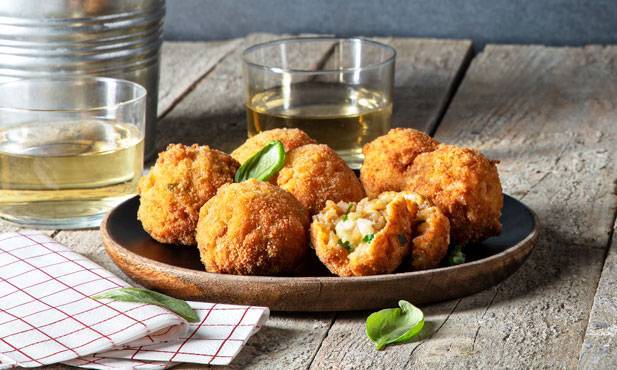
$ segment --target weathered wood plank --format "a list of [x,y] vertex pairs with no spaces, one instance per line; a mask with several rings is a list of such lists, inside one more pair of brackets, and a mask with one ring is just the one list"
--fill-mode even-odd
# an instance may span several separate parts
[[374,38],[377,41],[389,44],[397,50],[394,99],[394,110],[392,120],[393,127],[409,127],[426,132],[431,133],[436,125],[451,96],[452,91],[465,69],[471,56],[471,40],[443,40],[399,38]]
[[[431,133],[450,99],[453,88],[458,82],[471,57],[471,40],[444,40],[409,38],[380,37],[373,40],[392,46],[396,51],[396,68],[394,82],[394,108],[392,120],[392,127],[408,127]],[[325,62],[327,67],[332,60],[333,56]]]
[[617,228],[615,224],[612,242],[602,273],[595,296],[579,358],[578,369],[617,369],[617,242],[614,233]]
[[[242,70],[242,53],[245,48],[254,44],[287,37],[283,35],[261,34],[252,34],[243,39],[238,48],[219,63],[194,89],[178,106],[159,122],[157,133],[157,149],[162,150],[170,143],[195,143],[206,144],[218,149],[229,152],[239,145],[245,140],[247,135],[246,122],[246,113],[244,107],[244,92]],[[320,60],[322,55],[316,55],[314,60]],[[319,50],[325,54],[326,50]]]
[[429,306],[422,308],[426,318],[424,331],[413,342],[403,345],[388,347],[383,351],[374,350],[374,346],[367,338],[365,332],[365,320],[371,312],[360,312],[340,313],[329,331],[311,365],[310,369],[400,369],[408,367],[408,361],[412,358],[415,351],[433,332],[438,330],[448,319],[457,305],[457,300]]
[[[243,142],[246,136],[245,111],[243,107],[244,92],[242,84],[241,66],[241,53],[240,48],[218,65],[207,78],[199,84],[189,96],[180,103],[181,107],[160,122],[157,139],[157,147],[162,150],[169,142],[205,143],[228,152]],[[452,84],[466,60],[471,46],[469,41],[411,39],[377,39],[392,44],[398,51],[395,97],[395,113],[393,119],[394,125],[413,127],[424,130],[430,130],[446,102]],[[273,39],[272,35],[255,34],[248,37],[242,46]]]
[[595,289],[599,276],[617,203],[614,191],[614,181],[617,171],[613,147],[617,132],[615,125],[617,88],[615,84],[617,48],[561,48],[498,46],[488,48],[475,61],[437,133],[437,138],[480,147],[486,154],[502,161],[499,167],[506,191],[518,196],[538,213],[543,228],[538,245],[527,264],[511,278],[492,290],[462,300],[459,309],[435,337],[451,343],[452,347],[445,356],[429,356],[440,348],[438,342],[428,344],[416,354],[415,363],[427,364],[432,360],[441,365],[458,361],[465,366],[517,367],[522,363],[535,367],[575,368]]
[[225,58],[201,81],[195,87],[166,117],[159,121],[157,132],[157,150],[162,150],[170,143],[194,143],[207,144],[213,147],[229,152],[243,141],[246,137],[245,113],[243,105],[242,67],[241,58],[242,50],[252,44],[269,40],[276,39],[275,35],[260,34],[249,36],[241,42],[239,47]]
[[161,67],[159,89],[158,115],[161,116],[171,108],[198,80],[204,76],[223,58],[239,46],[241,42],[240,38],[236,40],[208,42],[164,42],[161,51]]
[[[253,337],[249,341],[230,366],[220,367],[222,369],[258,369],[262,370],[279,369],[304,369],[308,368],[310,361],[317,350],[331,323],[331,315],[326,313],[320,314],[313,313],[309,314],[293,313],[295,314],[277,314],[271,318],[263,328]],[[213,367],[199,366],[192,364],[182,364],[177,369],[204,369]],[[315,338],[316,332],[322,337]]]
[[[452,313],[428,334],[431,338],[415,344],[390,348],[382,352],[372,352],[368,340],[354,336],[337,342],[329,333],[313,363],[315,368],[353,366],[355,359],[370,357],[373,368],[407,367],[420,368],[575,368],[595,290],[600,274],[617,201],[614,191],[617,153],[612,149],[617,138],[617,80],[617,47],[549,48],[538,46],[489,46],[472,63],[436,135],[440,141],[478,147],[490,157],[501,161],[499,168],[505,191],[522,199],[539,214],[541,231],[537,247],[525,265],[505,282],[482,293],[444,304],[454,308]],[[354,328],[357,333],[364,324],[360,321],[336,321],[330,334]],[[333,357],[332,353],[346,353],[344,358]],[[424,308],[431,314],[435,307]]]

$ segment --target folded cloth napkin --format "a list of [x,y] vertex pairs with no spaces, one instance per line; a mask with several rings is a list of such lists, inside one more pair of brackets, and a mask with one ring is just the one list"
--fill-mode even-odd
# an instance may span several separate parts
[[269,316],[268,308],[263,307],[228,305],[197,302],[188,302],[201,319],[196,323],[189,323],[170,311],[155,305],[91,299],[93,295],[112,289],[130,286],[100,266],[41,233],[32,231],[0,234],[0,368],[15,367],[34,367],[60,362],[79,367],[102,369],[120,368],[161,369],[183,362],[219,365],[229,364],[251,336],[259,330]]

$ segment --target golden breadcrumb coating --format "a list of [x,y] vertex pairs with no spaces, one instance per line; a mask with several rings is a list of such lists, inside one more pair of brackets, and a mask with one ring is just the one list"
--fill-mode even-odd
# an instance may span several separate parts
[[477,150],[441,144],[436,151],[421,154],[416,157],[411,170],[405,190],[416,192],[428,198],[449,218],[453,242],[458,245],[472,244],[491,236],[498,235],[501,230],[500,216],[503,203],[502,189],[495,162],[489,160]]
[[214,197],[202,207],[197,228],[197,240],[201,258],[208,272],[248,275],[274,275],[292,272],[302,261],[307,250],[307,236],[309,220],[306,210],[291,194],[269,183],[251,179],[246,181],[222,186]]
[[328,201],[325,208],[318,214],[314,216],[311,226],[311,241],[318,257],[331,272],[340,276],[361,276],[391,273],[398,268],[410,251],[411,223],[417,211],[414,205],[396,193],[385,193],[374,199],[365,198],[357,203],[336,202]]
[[172,244],[195,245],[195,229],[198,220],[199,210],[205,202],[215,194],[218,188],[224,184],[233,182],[234,175],[239,166],[238,162],[225,153],[205,146],[174,144],[170,144],[166,150],[160,153],[155,165],[151,169],[149,173],[140,179],[137,190],[140,195],[140,204],[138,212],[138,217],[144,228],[152,237],[160,242]]
[[243,163],[272,141],[277,140],[282,142],[286,152],[306,144],[313,144],[317,142],[309,137],[304,131],[297,129],[292,129],[282,128],[263,131],[247,139],[244,144],[235,149],[230,155],[241,164]]
[[364,192],[358,178],[341,157],[332,149],[326,145],[309,144],[294,149],[287,153],[285,166],[279,171],[276,182],[280,187],[294,195],[304,206],[311,216],[317,213],[325,206],[327,199],[335,202],[344,201],[358,201],[364,197]]
[[410,263],[411,270],[421,270],[435,268],[439,266],[442,260],[447,254],[448,249],[450,242],[450,223],[447,217],[442,213],[440,209],[433,204],[426,198],[416,193],[408,192],[401,192],[402,196],[409,202],[411,202],[416,206],[418,210],[412,224],[411,256]]
[[384,135],[363,146],[364,161],[361,170],[360,178],[368,196],[375,196],[386,191],[401,191],[405,186],[405,180],[408,176],[413,162],[417,155],[437,149],[439,143],[427,135],[417,130],[406,128],[394,128]]

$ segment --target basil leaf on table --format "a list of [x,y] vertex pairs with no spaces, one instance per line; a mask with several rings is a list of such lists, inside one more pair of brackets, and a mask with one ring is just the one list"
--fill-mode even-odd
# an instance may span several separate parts
[[144,303],[156,305],[172,311],[189,322],[198,322],[199,318],[193,309],[189,306],[187,302],[156,292],[147,289],[137,288],[118,288],[101,293],[91,297],[96,300],[105,299],[109,299],[126,302]]
[[405,300],[399,300],[399,308],[384,309],[373,313],[366,319],[366,334],[375,344],[377,350],[382,350],[387,345],[408,342],[421,331],[424,325],[424,316],[422,311]]
[[285,150],[282,142],[277,140],[269,143],[242,164],[236,173],[234,178],[235,182],[241,182],[252,178],[263,181],[267,181],[283,167],[285,162]]
[[462,248],[460,245],[456,245],[453,249],[448,256],[448,265],[452,266],[465,263],[466,259],[466,255],[462,252]]

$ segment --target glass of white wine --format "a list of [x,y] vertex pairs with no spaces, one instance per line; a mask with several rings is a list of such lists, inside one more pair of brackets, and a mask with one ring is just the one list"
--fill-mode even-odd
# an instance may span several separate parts
[[132,82],[108,78],[86,77],[17,80],[0,84],[0,217],[24,226],[44,228],[73,228],[96,227],[109,209],[134,194],[137,182],[143,171],[146,89]]
[[389,130],[392,110],[392,94],[396,52],[392,47],[374,41],[357,38],[346,39],[332,38],[296,38],[273,41],[249,47],[243,54],[248,128],[248,135],[252,136],[261,131],[276,128],[300,128],[320,143],[328,144],[342,156],[352,168],[359,168],[363,159],[361,147]]

